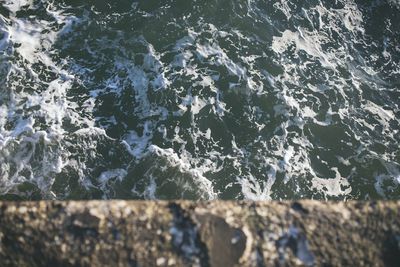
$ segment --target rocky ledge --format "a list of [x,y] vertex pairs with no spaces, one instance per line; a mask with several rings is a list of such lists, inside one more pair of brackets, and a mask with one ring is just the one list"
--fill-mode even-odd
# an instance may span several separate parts
[[87,202],[0,202],[0,266],[225,266],[400,266],[400,202],[322,202],[310,201],[288,202],[190,202],[91,201]]

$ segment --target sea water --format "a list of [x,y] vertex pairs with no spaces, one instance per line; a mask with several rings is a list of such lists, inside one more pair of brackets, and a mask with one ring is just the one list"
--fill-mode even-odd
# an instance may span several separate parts
[[317,199],[400,199],[400,2],[396,0],[276,0],[117,0],[113,1],[31,0],[1,0],[0,5],[0,199],[192,199],[199,200],[222,199],[247,199],[254,200],[310,198]]

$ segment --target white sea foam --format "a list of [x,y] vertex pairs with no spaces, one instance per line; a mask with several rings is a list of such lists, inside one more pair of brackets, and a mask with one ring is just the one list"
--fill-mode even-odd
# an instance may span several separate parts
[[[2,117],[0,125],[2,139],[0,164],[2,176],[0,190],[3,194],[14,188],[14,186],[25,181],[33,182],[41,189],[44,196],[53,194],[50,189],[55,179],[55,175],[62,172],[64,167],[68,165],[68,152],[64,151],[62,143],[66,132],[62,125],[63,120],[67,119],[78,125],[94,126],[90,119],[82,117],[76,109],[77,104],[68,100],[67,93],[75,76],[65,71],[52,60],[49,54],[60,33],[65,32],[70,26],[72,18],[54,10],[49,6],[47,10],[56,20],[59,28],[54,30],[51,21],[42,20],[18,19],[14,14],[22,8],[29,8],[33,6],[32,1],[7,1],[5,5],[12,13],[9,19],[1,18],[6,24],[6,38],[3,38],[2,47],[8,47],[5,53],[16,53],[16,56],[7,76],[10,87],[3,91],[1,97],[8,100],[2,106]],[[43,73],[38,73],[32,64],[42,64],[56,73],[57,77],[49,82],[45,82],[39,77]],[[11,81],[17,77],[31,79],[33,85],[30,92],[26,87],[22,90],[14,89],[19,87],[18,80]],[[5,127],[9,123],[14,123],[14,128]],[[39,124],[42,119],[45,124],[45,128]]]
[[32,6],[33,2],[32,0],[5,0],[2,4],[9,10],[15,14],[18,11],[22,9],[22,7]]

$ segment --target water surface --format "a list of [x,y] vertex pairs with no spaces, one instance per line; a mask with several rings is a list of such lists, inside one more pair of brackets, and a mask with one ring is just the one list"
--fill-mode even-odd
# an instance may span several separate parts
[[380,1],[330,0],[275,1],[261,0],[213,0],[69,1],[3,0],[0,5],[0,190],[1,199],[107,199],[112,198],[135,199],[291,199],[304,198],[327,199],[400,199],[400,2],[393,0]]

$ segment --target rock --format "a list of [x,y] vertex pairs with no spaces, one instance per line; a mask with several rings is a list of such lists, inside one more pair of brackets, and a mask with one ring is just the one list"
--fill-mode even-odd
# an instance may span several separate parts
[[246,246],[246,241],[247,237],[241,229],[232,227],[221,217],[210,214],[205,214],[196,216],[198,223],[201,240],[206,244],[210,266],[233,266],[239,263],[239,260],[243,254]]

